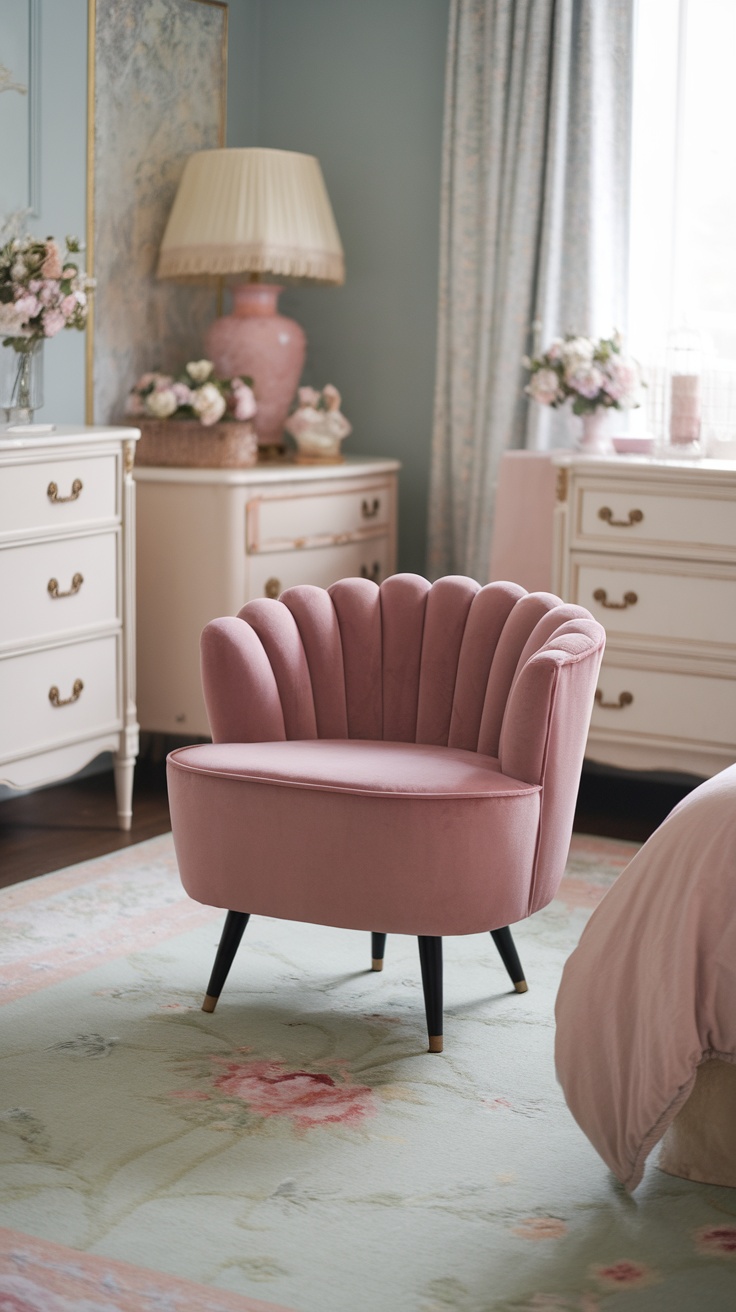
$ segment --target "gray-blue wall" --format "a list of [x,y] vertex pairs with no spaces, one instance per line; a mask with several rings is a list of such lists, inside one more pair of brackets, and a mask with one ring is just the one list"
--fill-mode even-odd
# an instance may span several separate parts
[[[355,427],[346,451],[394,456],[401,460],[399,569],[425,570],[426,517],[435,361],[442,117],[449,0],[263,0],[259,18],[258,119],[256,140],[234,140],[235,124],[231,123],[231,144],[252,144],[314,153],[320,160],[346,254],[346,282],[344,288],[293,288],[281,297],[281,309],[299,320],[309,336],[305,381],[317,386],[332,382],[342,391],[344,411]],[[231,62],[231,80],[238,74]]]

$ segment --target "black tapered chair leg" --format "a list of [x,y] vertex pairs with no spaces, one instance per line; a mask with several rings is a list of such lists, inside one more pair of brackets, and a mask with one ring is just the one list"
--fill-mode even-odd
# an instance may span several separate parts
[[201,1010],[209,1013],[213,1013],[250,917],[249,913],[228,911],[207,990]]
[[418,941],[430,1052],[443,1052],[443,972],[442,937],[418,936]]
[[504,927],[490,932],[492,938],[517,992],[523,993],[529,990],[513,939],[509,927]]
[[373,932],[371,936],[372,952],[372,971],[382,971],[385,951],[385,947],[387,935],[384,933]]

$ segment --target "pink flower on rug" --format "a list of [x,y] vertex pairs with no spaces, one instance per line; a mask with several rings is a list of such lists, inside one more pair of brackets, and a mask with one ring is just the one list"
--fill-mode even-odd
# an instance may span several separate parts
[[736,1226],[723,1225],[702,1227],[694,1232],[695,1246],[703,1256],[715,1256],[729,1258],[736,1258]]
[[4,1274],[0,1276],[0,1312],[61,1312],[61,1305],[50,1291],[24,1277]]
[[528,1240],[545,1240],[562,1238],[567,1232],[567,1224],[559,1218],[551,1217],[530,1217],[521,1221],[519,1225],[513,1228],[513,1233]]
[[601,1285],[609,1289],[623,1287],[631,1289],[647,1287],[659,1281],[660,1277],[656,1271],[642,1264],[623,1259],[608,1266],[596,1267],[591,1268],[590,1274]]
[[325,1124],[351,1124],[375,1112],[372,1090],[367,1087],[347,1083],[338,1084],[329,1074],[286,1070],[282,1062],[254,1061],[244,1063],[227,1063],[223,1074],[213,1082],[221,1093],[241,1099],[254,1111],[265,1116],[285,1116],[302,1129]]

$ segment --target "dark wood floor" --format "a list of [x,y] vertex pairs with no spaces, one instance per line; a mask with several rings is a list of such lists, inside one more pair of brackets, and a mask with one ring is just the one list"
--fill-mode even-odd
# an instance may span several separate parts
[[[95,774],[0,802],[0,888],[82,861],[100,856],[167,831],[170,827],[163,758],[142,760],[136,768],[131,832],[123,833],[117,826],[112,773]],[[634,776],[600,774],[586,769],[582,776],[574,827],[579,832],[644,842],[674,806],[693,786],[692,782],[680,784],[660,783]]]

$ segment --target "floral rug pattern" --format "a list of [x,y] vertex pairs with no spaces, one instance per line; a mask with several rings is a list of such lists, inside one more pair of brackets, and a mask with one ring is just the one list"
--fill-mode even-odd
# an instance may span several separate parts
[[371,973],[369,935],[252,918],[215,1014],[200,1011],[223,916],[189,901],[180,886],[169,835],[0,892],[0,1180],[0,1309],[4,1312],[273,1312],[374,1312],[681,1312],[736,1308],[736,1192],[674,1179],[651,1165],[633,1200],[618,1186],[572,1119],[553,1075],[554,1001],[561,970],[589,914],[636,849],[631,844],[575,836],[565,881],[552,905],[514,930],[530,992],[514,993],[488,935],[445,940],[445,1054],[427,1054],[418,954],[411,938],[389,936],[383,973]]

